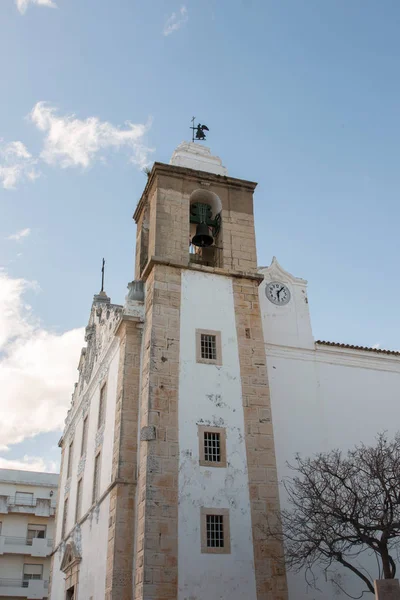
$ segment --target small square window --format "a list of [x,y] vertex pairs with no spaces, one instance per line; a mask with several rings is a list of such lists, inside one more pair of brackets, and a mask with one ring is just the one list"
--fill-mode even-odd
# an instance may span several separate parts
[[214,467],[226,467],[226,432],[225,428],[204,426],[198,426],[199,446],[199,463],[201,466]]
[[216,553],[225,554],[230,553],[230,537],[229,514],[229,509],[214,509],[201,507],[201,553]]
[[221,334],[219,331],[201,330],[196,330],[196,360],[200,363],[222,365],[221,342]]

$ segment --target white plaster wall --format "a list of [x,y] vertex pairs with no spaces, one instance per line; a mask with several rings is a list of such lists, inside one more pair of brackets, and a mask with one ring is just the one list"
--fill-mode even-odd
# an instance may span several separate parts
[[[66,533],[72,531],[70,539],[76,539],[75,522],[77,481],[83,474],[83,488],[81,518],[91,509],[89,515],[81,527],[82,560],[80,564],[80,583],[79,598],[104,598],[109,512],[109,495],[99,505],[92,507],[92,500],[94,469],[94,459],[101,446],[101,471],[99,497],[105,492],[111,481],[117,386],[120,349],[117,345],[109,364],[107,384],[106,413],[104,431],[100,433],[101,443],[96,448],[96,436],[99,437],[97,425],[99,408],[100,388],[104,381],[99,382],[93,391],[90,399],[87,449],[85,457],[84,471],[78,476],[78,466],[81,460],[81,447],[83,424],[82,410],[75,426],[72,474],[68,493],[69,505]],[[64,600],[65,595],[64,584],[64,574],[59,568],[63,557],[64,545],[56,552],[53,571],[52,600]],[[61,479],[61,491],[57,522],[57,543],[60,543],[62,517],[65,495],[66,473],[69,454],[65,457]],[[68,453],[68,447],[64,451]]]
[[[179,414],[179,438],[180,456],[179,479],[179,539],[178,543],[179,587],[178,600],[205,598],[239,600],[255,600],[256,594],[249,493],[240,374],[232,284],[230,278],[184,270],[182,274],[182,288],[180,338]],[[213,508],[229,508],[230,514],[231,554],[201,554],[200,511],[201,506]],[[198,424],[208,424],[226,427],[228,468],[208,468],[199,466],[199,442],[197,430]],[[221,330],[222,346],[222,366],[196,364],[196,329]]]
[[[80,530],[80,538],[82,557],[80,564],[78,597],[87,600],[92,596],[96,599],[104,598],[105,593],[106,562],[108,538],[109,506],[109,494],[96,510],[92,511],[89,516],[82,524]],[[64,600],[65,594],[64,574],[60,569],[60,565],[63,557],[64,547],[62,544],[56,552],[54,557],[53,576],[51,595],[51,600]]]
[[[267,337],[269,343],[313,349],[314,345],[307,294],[307,281],[294,277],[282,268],[274,256],[271,266],[260,269],[260,273],[264,275],[264,280],[259,287],[260,304],[262,308],[262,318],[264,331],[268,332]],[[291,296],[290,302],[283,306],[277,306],[267,299],[265,293],[266,286],[270,282],[279,282],[285,284],[289,289]]]
[[33,515],[9,513],[0,515],[0,521],[2,522],[1,533],[2,536],[22,537],[27,537],[28,524],[35,524],[46,525],[46,537],[53,540],[54,528],[54,519],[51,519],[43,517],[37,517]]
[[[293,291],[290,303],[285,307],[276,307],[266,299],[264,291],[265,283],[260,286],[260,302],[263,318],[263,326],[271,394],[272,414],[279,481],[292,474],[285,463],[294,463],[295,453],[308,457],[318,452],[339,448],[345,451],[360,442],[373,443],[377,433],[386,430],[390,436],[400,429],[399,407],[400,389],[400,358],[394,356],[321,345],[309,344],[306,337],[299,334],[299,314],[303,323],[307,323],[308,304],[303,301],[307,296],[304,284],[304,294],[296,293],[295,278],[283,271],[275,271],[273,265],[263,271],[267,277],[286,282]],[[308,588],[303,573],[298,575],[288,574],[290,600],[324,600],[332,598],[344,599],[348,597],[342,593],[316,568],[315,572],[319,590]],[[357,578],[345,569],[338,569],[341,584],[353,597],[358,597],[362,589]],[[364,557],[362,565],[374,572],[377,563],[369,557]],[[285,492],[280,489],[281,506],[286,504]],[[311,323],[308,316],[308,330],[311,337]]]
[[[100,381],[93,390],[90,399],[87,449],[84,457],[84,469],[78,476],[78,466],[82,459],[81,454],[81,448],[83,428],[83,411],[79,409],[74,431],[66,435],[66,443],[63,470],[60,476],[61,486],[60,502],[57,517],[57,543],[60,541],[64,499],[68,495],[69,499],[68,516],[66,526],[66,532],[70,531],[75,522],[77,481],[83,474],[83,489],[81,517],[87,512],[92,504],[93,481],[94,475],[94,458],[101,447],[101,474],[99,496],[103,493],[111,482],[112,456],[113,449],[117,384],[120,351],[118,345],[110,361],[107,379],[106,413],[104,431],[98,435],[98,417],[99,411],[100,389],[105,380]],[[72,461],[72,474],[66,492],[68,457],[68,448],[72,436],[74,441]],[[96,446],[96,435],[100,440],[100,444]]]

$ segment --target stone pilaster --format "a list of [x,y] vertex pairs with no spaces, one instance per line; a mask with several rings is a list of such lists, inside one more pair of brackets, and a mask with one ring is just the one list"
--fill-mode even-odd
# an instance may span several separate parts
[[177,546],[178,540],[178,418],[179,356],[181,275],[179,269],[162,265],[155,265],[146,280],[146,313],[144,337],[140,415],[141,436],[139,465],[135,579],[135,600],[176,600],[178,596]]
[[138,410],[142,330],[143,324],[135,320],[123,320],[117,334],[120,339],[120,353],[117,390],[112,470],[112,483],[115,484],[110,493],[109,525],[106,572],[106,600],[133,600],[133,584],[132,569],[134,553],[134,522],[138,434]]
[[279,542],[269,539],[266,530],[266,516],[275,514],[279,507],[279,499],[269,390],[266,361],[258,293],[258,280],[244,279],[233,279],[234,301],[239,354],[245,429],[245,437],[249,479],[254,555],[257,595],[257,600],[287,600],[287,588],[285,572],[282,559],[284,550]]

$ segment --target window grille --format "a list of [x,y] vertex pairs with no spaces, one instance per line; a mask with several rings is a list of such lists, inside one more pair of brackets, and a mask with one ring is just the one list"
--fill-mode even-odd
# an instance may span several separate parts
[[207,334],[201,334],[201,358],[208,360],[216,360],[217,358],[216,336]]
[[204,434],[204,460],[210,462],[221,462],[221,444],[220,433],[205,431]]
[[207,537],[207,548],[224,548],[224,534],[223,515],[217,515],[206,515]]

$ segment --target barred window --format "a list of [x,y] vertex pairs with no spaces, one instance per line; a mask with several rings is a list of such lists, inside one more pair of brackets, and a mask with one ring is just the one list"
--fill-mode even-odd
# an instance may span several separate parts
[[221,462],[221,453],[220,434],[212,432],[205,431],[204,436],[204,457],[205,461],[214,462]]
[[229,515],[229,509],[222,509],[204,508],[201,508],[201,553],[230,553],[230,538]]
[[219,331],[201,330],[196,330],[196,359],[199,363],[222,365],[221,346],[221,334]]
[[201,358],[209,360],[216,360],[217,356],[216,349],[216,336],[214,335],[201,334]]
[[206,515],[207,537],[207,548],[224,548],[224,539],[223,516],[221,515]]
[[226,429],[221,427],[214,427],[199,425],[198,427],[199,445],[199,463],[201,466],[214,467],[226,467],[227,463],[226,448]]

